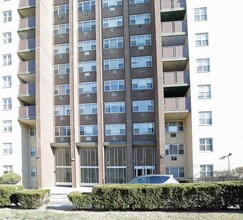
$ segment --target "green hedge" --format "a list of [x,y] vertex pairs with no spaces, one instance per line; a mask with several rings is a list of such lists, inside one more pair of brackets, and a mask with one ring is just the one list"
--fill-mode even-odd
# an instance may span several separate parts
[[182,210],[218,210],[225,209],[232,206],[243,208],[243,184],[236,182],[230,182],[226,183],[195,183],[197,184],[190,183],[186,184],[156,185],[103,185],[94,187],[91,194],[83,194],[79,192],[71,193],[68,196],[69,200],[73,203],[76,209],[85,209],[93,207],[103,210]]
[[20,176],[17,174],[12,172],[8,172],[10,173],[7,173],[1,176],[0,179],[0,184],[16,184],[21,180],[21,176]]
[[36,209],[40,207],[49,201],[50,191],[51,190],[45,189],[34,189],[32,190],[24,190],[16,192],[15,192],[10,196],[11,202],[16,204],[16,205],[26,209]]
[[0,188],[0,207],[3,207],[10,206],[11,203],[10,199],[10,195],[14,192],[19,190],[23,190],[23,187],[21,186],[15,186],[1,185]]

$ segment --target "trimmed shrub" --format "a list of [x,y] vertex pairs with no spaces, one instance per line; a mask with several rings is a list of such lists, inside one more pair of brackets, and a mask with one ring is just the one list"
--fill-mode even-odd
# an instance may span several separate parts
[[12,172],[8,172],[10,173],[7,173],[1,176],[0,179],[0,184],[16,184],[21,180],[21,176],[20,176],[17,174]]
[[10,195],[14,192],[19,190],[23,190],[23,187],[21,186],[13,186],[1,185],[0,188],[0,207],[3,207],[10,206],[11,203],[10,199]]
[[72,202],[75,207],[75,209],[79,210],[84,209],[89,209],[94,208],[93,205],[93,201],[92,194],[90,193],[73,192],[72,192],[67,195],[68,199]]
[[16,204],[16,205],[26,209],[36,209],[47,203],[49,201],[50,191],[49,189],[35,189],[31,190],[24,190],[16,192],[15,192],[10,196],[11,202]]

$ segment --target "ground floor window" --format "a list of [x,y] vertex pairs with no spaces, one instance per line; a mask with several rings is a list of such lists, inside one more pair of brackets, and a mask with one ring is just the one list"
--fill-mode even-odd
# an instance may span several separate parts
[[139,147],[134,147],[133,155],[134,161],[134,173],[135,177],[142,175],[144,175],[153,174],[155,171],[155,147],[153,146],[142,146],[144,147],[137,146]]
[[79,149],[80,159],[80,164],[81,180],[81,184],[88,183],[98,183],[98,148],[96,147],[92,147],[90,148],[81,148]]
[[200,165],[200,176],[201,178],[208,177],[212,177],[213,175],[213,165]]
[[183,167],[167,167],[166,170],[166,174],[168,174],[172,175],[176,178],[181,178],[185,177],[185,168]]
[[122,183],[126,182],[126,147],[106,147],[105,149],[105,153],[106,173],[106,183]]
[[71,185],[72,181],[71,162],[71,149],[69,148],[57,148],[55,151],[55,162],[56,180],[56,184],[59,185]]

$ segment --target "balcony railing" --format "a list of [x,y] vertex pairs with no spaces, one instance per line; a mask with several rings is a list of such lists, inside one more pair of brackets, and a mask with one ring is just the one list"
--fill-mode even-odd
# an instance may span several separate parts
[[36,4],[36,0],[20,0],[19,4],[19,8],[32,7],[34,7]]
[[188,97],[175,97],[173,98],[165,98],[164,100],[165,112],[177,112],[186,111],[190,111],[190,98]]
[[162,34],[164,35],[168,35],[178,33],[187,33],[187,25],[186,21],[171,21],[169,22],[162,22]]
[[23,50],[25,51],[30,50],[34,50],[35,48],[35,40],[34,38],[32,39],[21,40],[19,43],[19,51],[23,51]]
[[19,87],[19,96],[34,96],[35,94],[35,84],[33,83],[28,83],[24,84],[20,84]]
[[34,73],[35,71],[35,62],[34,60],[32,61],[23,61],[19,63],[19,73]]
[[162,11],[165,10],[180,8],[185,8],[186,6],[186,0],[161,0],[161,9]]
[[164,72],[163,75],[164,85],[168,85],[183,84],[189,84],[189,72],[187,71],[176,71],[174,72]]
[[19,108],[19,119],[27,119],[32,120],[36,118],[36,115],[35,106],[23,106]]
[[22,18],[20,21],[19,25],[19,29],[28,29],[35,28],[35,17],[30,17],[26,18]]
[[188,47],[184,45],[179,45],[181,46],[176,46],[162,47],[162,55],[163,59],[187,59],[188,57]]

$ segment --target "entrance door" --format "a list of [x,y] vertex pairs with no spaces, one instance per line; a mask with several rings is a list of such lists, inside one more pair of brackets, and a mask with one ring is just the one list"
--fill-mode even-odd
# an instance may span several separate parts
[[142,176],[140,175],[145,175],[154,174],[155,167],[153,166],[135,166],[135,177]]

